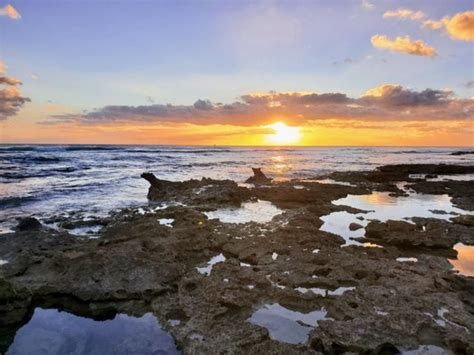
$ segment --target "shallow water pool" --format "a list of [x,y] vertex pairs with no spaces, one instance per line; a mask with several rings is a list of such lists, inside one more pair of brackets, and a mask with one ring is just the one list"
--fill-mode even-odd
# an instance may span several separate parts
[[12,343],[6,353],[8,355],[52,354],[58,355],[67,354],[76,355],[141,354],[180,354],[172,337],[162,329],[156,317],[149,313],[138,318],[118,313],[113,320],[98,321],[74,315],[70,313],[59,311],[55,309],[48,309],[36,308],[30,321],[18,330]]
[[320,320],[331,320],[327,317],[327,311],[323,308],[308,313],[304,313],[288,309],[277,303],[265,305],[255,312],[248,320],[251,323],[263,327],[267,329],[271,338],[278,341],[292,344],[305,343],[311,330],[315,328]]
[[250,222],[265,223],[270,222],[274,216],[282,213],[283,211],[275,206],[269,201],[258,200],[255,202],[243,202],[240,208],[224,208],[208,212],[205,213],[209,219],[218,219],[222,222],[227,223],[246,223]]

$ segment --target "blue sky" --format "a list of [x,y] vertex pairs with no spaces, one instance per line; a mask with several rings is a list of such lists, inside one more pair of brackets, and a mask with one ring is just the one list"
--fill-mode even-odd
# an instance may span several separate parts
[[[280,91],[311,91],[322,92],[341,91],[355,96],[383,83],[398,83],[415,89],[434,88],[450,88],[461,96],[472,96],[462,84],[473,78],[473,46],[467,42],[451,40],[446,34],[420,29],[419,23],[409,20],[383,19],[384,11],[404,7],[425,12],[432,19],[472,9],[472,1],[373,1],[373,10],[366,10],[359,1],[186,1],[10,1],[23,17],[18,22],[0,18],[0,58],[8,67],[9,74],[23,81],[23,93],[38,102],[50,100],[57,103],[87,109],[109,104],[147,104],[149,96],[154,102],[181,104],[193,103],[198,98],[229,102],[246,92],[275,90]],[[409,35],[414,39],[421,39],[437,49],[439,56],[435,58],[420,57],[380,50],[371,46],[370,37],[375,34],[384,34],[390,37]],[[337,64],[348,58],[352,63]]]
[[236,0],[138,1],[126,0],[12,0],[7,2],[0,0],[0,142],[93,142],[231,144],[265,144],[264,131],[279,121],[300,127],[306,133],[299,143],[307,145],[394,145],[474,145],[474,8],[472,0],[416,0],[408,1],[344,0],[285,0],[240,1]]

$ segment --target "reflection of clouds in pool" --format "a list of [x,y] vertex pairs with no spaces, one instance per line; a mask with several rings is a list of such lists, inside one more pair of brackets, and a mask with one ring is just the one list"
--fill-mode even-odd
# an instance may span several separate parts
[[[453,206],[451,199],[448,195],[437,195],[411,194],[408,196],[397,196],[399,197],[390,196],[388,192],[374,192],[369,195],[349,195],[346,197],[332,202],[337,205],[344,205],[372,212],[364,214],[365,219],[376,219],[383,222],[389,220],[400,220],[415,217],[435,218],[449,220],[450,216],[449,213],[470,214],[469,212]],[[448,213],[444,215],[433,213],[432,210],[442,210]]]
[[324,320],[332,320],[326,317],[327,311],[323,308],[307,313],[303,313],[291,310],[284,307],[277,303],[265,305],[254,313],[248,320],[251,323],[263,327],[267,329],[271,338],[278,341],[294,344],[303,343],[307,341],[309,333],[317,326],[319,321]]
[[18,330],[13,342],[7,352],[8,355],[21,354],[37,354],[41,353],[54,354],[148,354],[156,353],[177,354],[179,353],[172,337],[161,328],[155,316],[148,313],[139,318],[133,317],[123,314],[117,314],[113,320],[98,321],[51,309],[36,308],[30,321]]
[[[408,196],[390,196],[388,192],[374,192],[369,195],[348,195],[347,197],[334,201],[333,204],[343,206],[348,206],[370,212],[364,213],[352,214],[344,211],[334,212],[328,215],[320,217],[324,223],[320,229],[340,236],[345,239],[347,245],[364,245],[351,239],[363,237],[365,233],[365,229],[360,229],[352,231],[348,228],[350,223],[357,223],[365,227],[370,220],[378,220],[382,222],[389,220],[408,220],[413,217],[434,218],[448,220],[452,217],[451,213],[458,214],[472,214],[472,212],[467,211],[454,207],[448,195],[429,195],[413,193]],[[445,211],[446,214],[435,213],[440,210]]]
[[453,266],[454,270],[458,271],[461,275],[474,277],[474,246],[465,245],[461,243],[457,243],[454,247],[458,254],[456,259],[449,259],[449,261]]
[[246,223],[250,222],[265,223],[270,222],[274,216],[275,216],[284,212],[268,201],[257,200],[256,202],[247,202],[242,204],[240,208],[224,208],[208,212],[205,213],[209,219],[218,219],[222,222],[227,223]]

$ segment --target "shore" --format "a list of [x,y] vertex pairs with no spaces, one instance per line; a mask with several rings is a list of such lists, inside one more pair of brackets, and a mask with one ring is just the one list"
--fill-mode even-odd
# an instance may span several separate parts
[[[28,322],[37,308],[53,308],[93,319],[113,319],[116,314],[123,313],[138,317],[150,312],[157,317],[163,329],[174,337],[178,350],[186,354],[213,353],[394,353],[430,346],[437,351],[472,354],[474,350],[474,278],[456,271],[450,261],[457,259],[456,245],[474,246],[474,182],[440,177],[474,174],[474,166],[419,164],[385,166],[373,171],[335,173],[310,179],[260,184],[243,184],[228,180],[205,179],[174,182],[156,179],[151,174],[143,176],[151,183],[148,195],[151,205],[138,209],[124,209],[108,217],[85,221],[56,221],[65,228],[51,229],[32,220],[23,220],[17,231],[0,237],[0,259],[6,262],[0,267],[0,354],[8,350],[18,330]],[[385,198],[401,198],[414,194],[449,196],[452,211],[431,209],[426,216],[403,220],[368,218],[372,211],[333,202],[350,197],[365,196],[376,193]],[[348,238],[328,231],[331,214],[338,213],[355,219],[348,226],[356,237]],[[95,239],[73,235],[66,230],[93,224],[102,226]],[[234,223],[254,215],[262,220]]]

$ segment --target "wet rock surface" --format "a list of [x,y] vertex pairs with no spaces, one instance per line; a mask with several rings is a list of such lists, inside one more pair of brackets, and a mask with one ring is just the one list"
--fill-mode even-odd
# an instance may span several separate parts
[[[380,244],[384,248],[369,248],[358,245],[344,246],[344,238],[320,230],[323,216],[336,210],[356,214],[359,210],[330,203],[348,195],[368,194],[372,191],[397,191],[396,181],[410,181],[418,185],[417,190],[432,189],[427,182],[410,180],[409,173],[429,174],[472,173],[474,167],[428,166],[383,167],[374,172],[333,174],[332,178],[353,183],[355,187],[301,181],[277,183],[252,188],[240,187],[235,182],[205,179],[182,182],[165,181],[148,174],[144,176],[150,183],[149,198],[154,204],[139,213],[126,209],[106,219],[98,239],[91,239],[48,228],[19,230],[0,238],[0,258],[9,262],[0,266],[0,354],[6,351],[17,329],[31,319],[35,307],[63,309],[75,314],[100,319],[111,319],[117,312],[139,316],[151,311],[172,336],[183,353],[247,353],[390,353],[418,348],[422,345],[434,345],[452,353],[469,354],[474,352],[474,278],[456,274],[447,258],[454,258],[456,253],[452,248],[455,243],[474,244],[474,228],[469,217],[453,216],[454,222],[416,217],[411,221],[368,221],[363,240]],[[310,326],[306,342],[292,344],[272,338],[268,330],[248,320],[265,305],[276,305],[284,309],[305,314],[324,309],[327,317]],[[271,202],[284,211],[267,223],[223,223],[216,219],[208,219],[204,212],[225,207],[239,207],[243,202],[261,199]],[[467,186],[455,183],[442,191],[455,199]],[[215,257],[223,254],[207,273],[200,273],[197,268],[205,267]],[[461,205],[473,210],[472,201],[468,197]],[[159,223],[163,219],[171,221],[167,224]]]

